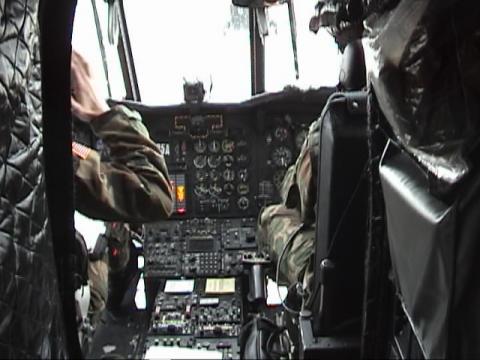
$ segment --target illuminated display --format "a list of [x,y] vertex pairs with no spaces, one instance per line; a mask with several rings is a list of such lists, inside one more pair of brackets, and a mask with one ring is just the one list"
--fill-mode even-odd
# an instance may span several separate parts
[[173,192],[175,196],[174,203],[174,212],[178,214],[185,214],[187,210],[186,207],[186,187],[185,174],[170,174],[170,181],[172,185]]
[[179,202],[184,202],[185,200],[185,186],[177,186],[176,189],[176,200]]

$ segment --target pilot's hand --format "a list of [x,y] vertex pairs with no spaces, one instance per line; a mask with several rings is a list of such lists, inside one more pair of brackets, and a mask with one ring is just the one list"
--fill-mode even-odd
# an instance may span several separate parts
[[99,91],[96,87],[96,81],[94,78],[90,67],[86,60],[74,50],[72,51],[71,70],[71,85],[72,89],[71,104],[73,115],[82,121],[89,122],[93,120],[110,109],[109,107]]

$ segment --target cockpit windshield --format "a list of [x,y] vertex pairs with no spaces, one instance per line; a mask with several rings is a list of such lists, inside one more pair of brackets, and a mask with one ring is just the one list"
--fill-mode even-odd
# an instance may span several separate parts
[[341,59],[341,55],[332,37],[323,29],[316,34],[309,30],[309,23],[317,0],[298,0],[294,2],[296,23],[299,71],[299,78],[296,80],[288,12],[286,4],[269,7],[268,12],[269,33],[265,38],[265,89],[270,92],[282,90],[286,86],[295,86],[302,89],[315,88],[323,86],[333,86],[337,84]]
[[233,7],[230,1],[220,0],[199,1],[193,0],[157,1],[145,0],[128,0],[124,2],[126,16],[142,101],[151,104],[167,104],[183,102],[183,80],[192,81],[198,80],[203,82],[207,92],[205,100],[213,102],[230,102],[242,100],[250,97],[250,46],[248,9]]
[[[205,102],[239,102],[252,97],[252,57],[248,8],[235,7],[229,0],[178,0],[172,1],[124,0],[124,7],[141,101],[149,105],[161,105],[176,104],[184,102],[183,83],[201,81],[206,89]],[[323,29],[316,35],[309,31],[308,25],[316,0],[295,1],[299,78],[296,77],[292,47],[292,42],[287,4],[280,4],[266,8],[266,22],[268,34],[262,36],[265,53],[265,69],[264,74],[265,92],[281,91],[285,86],[293,86],[304,89],[336,85],[338,78],[340,55],[332,38]],[[100,56],[98,44],[91,6],[96,4],[105,49],[112,97],[119,100],[125,93],[119,68],[118,59],[114,59],[116,51],[116,44],[110,44],[107,38],[108,28],[108,14],[106,2],[98,0],[79,0],[74,30],[73,46],[78,48],[98,66],[98,73],[105,73]]]

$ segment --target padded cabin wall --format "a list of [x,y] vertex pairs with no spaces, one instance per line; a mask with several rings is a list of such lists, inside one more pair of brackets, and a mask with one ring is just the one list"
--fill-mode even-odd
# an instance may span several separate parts
[[42,116],[38,13],[39,0],[0,0],[0,7],[0,357],[19,358],[35,357],[48,358],[66,358],[66,342],[51,235],[48,216],[43,158]]
[[478,304],[480,303],[480,289],[478,277],[480,269],[480,242],[478,241],[480,232],[480,172],[478,168],[466,187],[467,191],[460,202],[459,207],[461,215],[458,220],[458,237],[456,241],[456,261],[452,310],[452,315],[450,323],[450,337],[449,358],[480,358],[480,344],[477,337],[480,332],[480,312]]

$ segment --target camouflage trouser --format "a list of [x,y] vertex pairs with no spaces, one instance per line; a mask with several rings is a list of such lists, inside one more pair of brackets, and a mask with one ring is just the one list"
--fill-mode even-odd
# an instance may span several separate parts
[[[288,208],[283,205],[273,205],[263,209],[259,217],[257,236],[259,248],[270,255],[276,266],[278,259],[291,237],[298,229],[301,224],[300,216],[297,210]],[[304,284],[304,289],[309,293],[311,289],[311,276],[314,247],[315,231],[314,227],[310,226],[297,233],[288,246],[283,255],[279,270],[280,277],[279,281],[286,282],[290,285],[299,282]]]
[[[282,204],[272,205],[263,209],[259,216],[257,239],[260,249],[268,253],[276,264],[286,245],[287,246],[279,266],[280,280],[289,284],[302,283],[304,292],[305,306],[309,307],[311,298],[313,273],[313,259],[315,236],[315,216],[317,165],[320,136],[320,122],[316,121],[311,124],[309,131],[296,162],[286,172],[280,190]],[[301,224],[311,224],[300,229]]]
[[95,261],[89,261],[88,272],[91,297],[90,301],[89,314],[92,325],[95,325],[98,321],[100,316],[106,305],[108,294],[108,263],[107,258],[105,255],[102,259]]
[[118,273],[124,270],[130,258],[129,247],[129,242],[130,238],[128,225],[123,223],[106,223],[106,235],[108,243],[108,254],[105,254],[100,260],[94,261],[89,261],[88,273],[90,282],[91,298],[89,311],[92,324],[96,324],[102,312],[106,305],[108,298],[108,289],[109,285],[108,281],[109,273],[113,274]]

